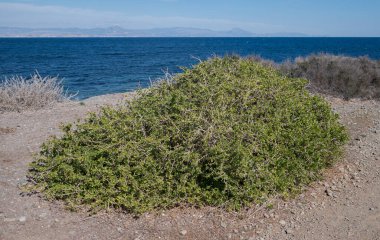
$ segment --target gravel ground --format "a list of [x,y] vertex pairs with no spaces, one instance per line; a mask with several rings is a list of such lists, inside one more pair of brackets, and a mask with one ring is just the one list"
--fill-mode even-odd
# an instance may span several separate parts
[[254,206],[238,213],[229,213],[213,208],[181,208],[145,214],[137,218],[111,209],[92,216],[85,212],[69,212],[61,202],[49,202],[37,195],[24,195],[18,186],[25,183],[28,163],[32,161],[32,155],[37,152],[42,142],[52,135],[60,135],[59,124],[63,122],[71,122],[83,117],[89,111],[93,111],[106,104],[114,105],[120,103],[126,95],[116,94],[90,98],[82,103],[74,102],[61,103],[49,108],[29,112],[0,114],[0,240],[15,239],[19,240],[30,239],[150,239],[267,239],[319,239],[359,239],[380,240],[380,102],[353,100],[348,101],[332,98],[326,98],[341,116],[341,122],[348,127],[352,139],[347,146],[343,160],[325,172],[323,180],[315,183],[294,199],[284,200],[273,198],[264,206]]

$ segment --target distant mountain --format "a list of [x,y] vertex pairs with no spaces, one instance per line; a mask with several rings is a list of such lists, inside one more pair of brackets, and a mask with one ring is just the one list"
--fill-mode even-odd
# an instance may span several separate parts
[[0,27],[0,37],[306,37],[307,35],[299,33],[285,33],[263,34],[257,34],[249,32],[239,28],[234,28],[228,31],[217,31],[208,29],[194,28],[185,28],[183,27],[167,28],[139,29],[127,29],[117,26],[112,26],[114,27],[85,29],[79,28],[24,28]]
[[278,33],[262,34],[259,36],[264,37],[312,37],[309,35],[301,33],[289,32],[280,32]]

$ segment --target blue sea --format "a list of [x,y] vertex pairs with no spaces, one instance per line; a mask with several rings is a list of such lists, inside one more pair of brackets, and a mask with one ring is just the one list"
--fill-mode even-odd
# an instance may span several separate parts
[[37,71],[43,76],[49,75],[63,77],[63,83],[66,90],[71,93],[78,92],[77,99],[83,99],[93,96],[105,94],[130,91],[149,86],[151,81],[163,76],[163,71],[174,73],[180,72],[180,66],[189,67],[199,61],[196,59],[206,59],[214,55],[238,54],[243,56],[256,55],[279,62],[300,56],[304,56],[314,53],[327,53],[354,56],[368,56],[374,59],[380,59],[380,38],[1,38],[0,43],[0,81],[12,75],[30,76],[33,72]]

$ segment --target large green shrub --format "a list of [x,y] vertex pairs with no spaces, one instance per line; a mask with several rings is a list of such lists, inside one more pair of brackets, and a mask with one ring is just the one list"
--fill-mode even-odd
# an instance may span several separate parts
[[318,178],[320,170],[330,165],[339,155],[341,147],[347,138],[345,130],[338,122],[328,103],[317,96],[311,96],[304,88],[307,80],[282,77],[276,70],[266,67],[255,61],[233,57],[209,59],[151,88],[141,91],[136,99],[117,109],[105,108],[98,114],[93,113],[83,122],[63,127],[64,137],[50,139],[42,147],[42,151],[31,167],[30,178],[36,183],[36,187],[49,198],[62,199],[73,205],[88,204],[95,208],[112,206],[119,207],[131,212],[140,213],[156,208],[165,208],[183,204],[221,206],[230,209],[239,209],[254,202],[260,202],[272,194],[286,196],[298,190],[304,185]]

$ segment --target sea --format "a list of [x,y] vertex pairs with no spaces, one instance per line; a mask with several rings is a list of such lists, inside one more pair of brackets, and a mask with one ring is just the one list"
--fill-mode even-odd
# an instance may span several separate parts
[[190,67],[202,60],[215,56],[221,56],[235,54],[243,56],[255,55],[278,62],[294,59],[299,56],[305,56],[315,53],[326,53],[351,56],[367,56],[373,59],[380,60],[380,38],[0,38],[0,81],[15,75],[27,77],[37,71],[42,76],[59,76],[62,80],[64,87],[69,94],[75,94],[78,100],[98,95],[132,91],[150,86],[152,82],[164,76],[165,71],[173,74],[181,72],[181,67]]

